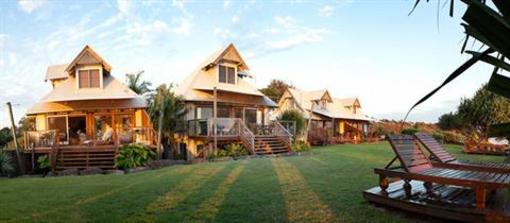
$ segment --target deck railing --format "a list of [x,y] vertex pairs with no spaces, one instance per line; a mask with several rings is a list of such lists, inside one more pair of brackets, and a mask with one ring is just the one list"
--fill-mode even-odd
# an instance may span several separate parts
[[218,118],[214,119],[203,119],[189,120],[188,123],[188,132],[187,130],[189,136],[213,136],[234,137],[240,135],[240,130],[239,125],[242,121],[236,118]]
[[157,139],[155,130],[151,127],[137,127],[133,128],[133,141],[131,142],[138,143],[139,143],[147,145],[156,145],[157,143]]
[[279,121],[272,121],[270,125],[271,133],[272,135],[277,137],[281,139],[281,140],[285,142],[286,146],[290,149],[292,148],[292,137],[293,135],[284,127],[282,125]]
[[280,120],[278,121],[292,136],[296,136],[297,131],[296,126],[296,121],[288,121]]
[[31,149],[39,147],[51,147],[49,148],[56,146],[58,143],[58,131],[56,130],[46,130],[42,131],[26,131],[24,135],[25,149]]
[[240,138],[243,142],[248,148],[252,154],[255,154],[255,136],[251,130],[250,132],[250,130],[243,121],[239,119],[238,121],[239,125],[240,134]]

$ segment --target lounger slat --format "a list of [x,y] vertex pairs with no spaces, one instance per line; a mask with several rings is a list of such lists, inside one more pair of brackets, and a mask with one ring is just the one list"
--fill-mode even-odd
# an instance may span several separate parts
[[425,146],[425,148],[441,162],[446,163],[457,160],[456,159],[455,157],[454,157],[441,146],[433,137],[428,134],[422,133],[416,133],[415,135],[418,140]]
[[453,164],[452,168],[456,168],[469,169],[479,171],[494,172],[510,174],[510,164],[489,162],[461,161],[456,160],[456,158],[446,150],[431,136],[425,133],[416,133],[415,136],[422,145],[430,152],[432,156],[436,158],[439,163],[448,164]]

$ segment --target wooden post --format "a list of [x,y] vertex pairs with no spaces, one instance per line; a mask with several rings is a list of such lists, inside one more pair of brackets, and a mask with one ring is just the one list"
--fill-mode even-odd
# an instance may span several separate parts
[[405,191],[406,199],[409,199],[411,197],[412,193],[412,187],[410,183],[411,180],[409,179],[404,179],[404,183],[403,187]]
[[476,188],[476,208],[479,209],[483,209],[485,208],[486,194],[486,189],[484,188],[478,187],[480,188]]
[[311,103],[311,108],[309,112],[309,116],[307,125],[305,135],[304,141],[307,142],[308,142],[308,137],[311,123],[313,114],[314,104],[315,101],[312,100]]
[[13,138],[14,146],[15,146],[18,163],[21,173],[24,174],[25,172],[24,164],[21,157],[21,153],[17,140],[16,128],[15,124],[12,110],[12,106],[10,102],[8,102],[6,103],[10,120],[11,125],[11,129]]
[[379,175],[379,185],[381,189],[381,191],[384,196],[388,196],[387,188],[389,187],[389,182],[386,176],[383,175]]
[[214,98],[213,103],[213,129],[214,145],[213,150],[216,151],[217,149],[217,132],[216,128],[217,110],[217,89],[215,86],[213,89],[213,94]]

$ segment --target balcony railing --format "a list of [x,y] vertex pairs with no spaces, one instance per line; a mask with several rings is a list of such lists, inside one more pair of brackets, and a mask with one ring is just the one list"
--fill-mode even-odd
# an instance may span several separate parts
[[58,145],[58,136],[57,138],[58,131],[56,130],[46,130],[42,131],[27,131],[24,136],[25,138],[25,149],[32,149],[38,147],[53,147],[57,145]]
[[104,145],[120,145],[134,143],[139,143],[147,145],[156,145],[157,139],[156,133],[152,127],[135,127],[128,130],[120,131],[113,131],[109,138],[105,139],[104,135],[102,134],[93,138],[88,137],[84,135],[78,139],[70,140],[64,144],[59,138],[59,130],[30,131],[25,132],[25,148],[30,149],[44,147],[54,147],[59,146],[63,147],[68,146],[75,146],[79,145],[83,146]]
[[232,137],[239,136],[241,131],[240,124],[241,120],[237,118],[216,118],[216,120],[212,119],[203,119],[189,120],[188,123],[188,132],[187,130],[189,136],[204,136],[204,137],[217,135],[215,136]]

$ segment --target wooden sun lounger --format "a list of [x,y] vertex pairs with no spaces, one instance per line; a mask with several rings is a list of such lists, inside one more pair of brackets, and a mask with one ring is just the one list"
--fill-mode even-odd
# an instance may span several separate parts
[[[461,170],[435,166],[422,151],[413,136],[405,135],[390,135],[388,138],[392,148],[396,155],[384,169],[375,169],[374,172],[380,176],[380,186],[384,195],[388,192],[386,190],[389,185],[388,177],[399,178],[404,180],[404,190],[407,198],[411,197],[412,188],[410,182],[412,180],[423,181],[428,196],[440,199],[440,195],[435,194],[433,190],[433,183],[445,185],[451,185],[469,188],[473,189],[476,194],[476,207],[483,210],[486,206],[487,191],[494,191],[497,189],[510,187],[510,174],[493,172],[479,171]],[[400,161],[401,167],[392,168],[391,166],[396,159]]]
[[503,173],[510,173],[510,164],[506,163],[486,162],[462,161],[458,160],[451,154],[436,140],[430,135],[426,133],[416,133],[415,136],[418,141],[430,152],[431,158],[432,160],[437,162],[435,166],[441,166],[447,168],[461,169],[465,170],[484,171]]

